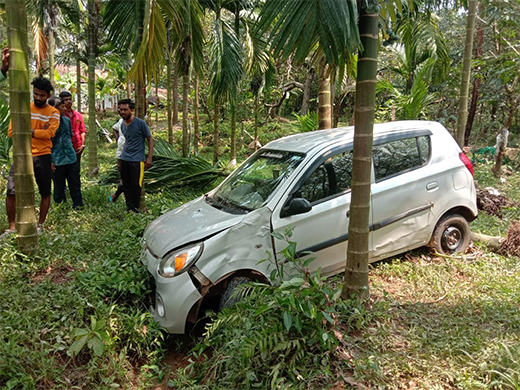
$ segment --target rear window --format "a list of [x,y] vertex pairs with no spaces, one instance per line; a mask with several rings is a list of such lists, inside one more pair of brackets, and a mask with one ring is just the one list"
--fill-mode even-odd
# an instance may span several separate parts
[[430,155],[430,136],[419,136],[398,140],[392,141],[382,144],[374,146],[373,151],[374,172],[376,182],[392,177],[401,173],[415,169],[426,164]]

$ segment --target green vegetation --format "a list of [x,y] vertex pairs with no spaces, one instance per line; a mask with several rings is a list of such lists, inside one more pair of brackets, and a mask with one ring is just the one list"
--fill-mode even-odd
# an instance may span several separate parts
[[[4,241],[0,250],[0,335],[0,387],[11,389],[70,389],[149,388],[162,382],[162,388],[334,388],[362,386],[394,389],[413,386],[423,389],[459,388],[466,389],[517,389],[520,383],[520,289],[520,267],[518,259],[495,255],[479,245],[463,258],[433,257],[425,248],[372,266],[370,271],[371,299],[369,306],[338,299],[342,280],[338,277],[327,280],[301,272],[289,283],[266,286],[245,286],[247,300],[217,315],[212,313],[204,338],[200,342],[165,334],[155,325],[147,310],[146,270],[139,260],[140,239],[147,224],[157,216],[203,193],[208,187],[196,190],[185,187],[174,187],[147,195],[148,214],[125,214],[124,198],[113,204],[107,201],[112,188],[90,181],[83,175],[85,209],[73,211],[70,204],[53,205],[40,242],[40,255],[30,260],[17,252],[15,239]],[[491,163],[481,162],[476,167],[476,179],[481,187],[492,186],[514,200],[520,200],[520,174],[512,173],[501,182],[490,174]],[[503,220],[483,214],[472,224],[472,229],[487,234],[505,234],[511,221],[519,219],[517,208],[507,208]],[[189,354],[192,362],[178,372],[162,361],[170,348]],[[101,174],[111,171],[114,163],[115,144],[99,143]],[[278,137],[284,128],[273,127],[276,131],[264,131],[265,136]],[[105,120],[102,125],[108,128],[116,121],[113,117]],[[1,225],[5,227],[5,211],[0,208]],[[202,149],[201,154],[211,157],[211,150]],[[154,131],[157,137],[166,136],[164,131]],[[152,128],[163,128],[160,122]],[[292,258],[290,248],[285,255]]]

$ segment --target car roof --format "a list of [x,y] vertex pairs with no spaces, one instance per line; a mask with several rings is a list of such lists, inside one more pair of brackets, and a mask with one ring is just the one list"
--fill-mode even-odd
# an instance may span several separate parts
[[[320,149],[335,144],[345,144],[353,142],[354,126],[345,127],[307,132],[308,133],[300,133],[284,137],[270,142],[263,149],[269,149],[280,150],[303,153],[307,153],[313,149],[318,148]],[[436,122],[426,121],[397,121],[377,124],[374,124],[374,139],[391,134],[397,134],[412,131],[429,130],[433,132],[438,131],[446,131],[442,125]]]

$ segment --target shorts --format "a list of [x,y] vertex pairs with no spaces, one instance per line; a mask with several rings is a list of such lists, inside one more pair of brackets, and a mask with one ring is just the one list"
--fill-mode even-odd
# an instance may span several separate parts
[[[52,158],[50,154],[46,155],[38,156],[33,156],[33,164],[34,174],[39,191],[41,197],[47,197],[51,195],[52,170],[51,167]],[[7,189],[7,195],[14,195],[15,193],[14,168],[12,164],[9,173]]]

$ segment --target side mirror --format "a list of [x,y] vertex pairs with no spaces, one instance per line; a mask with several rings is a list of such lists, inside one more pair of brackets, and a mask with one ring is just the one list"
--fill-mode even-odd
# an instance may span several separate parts
[[311,203],[307,199],[301,198],[293,198],[288,201],[282,208],[280,216],[282,218],[294,215],[301,214],[309,212],[312,208]]

